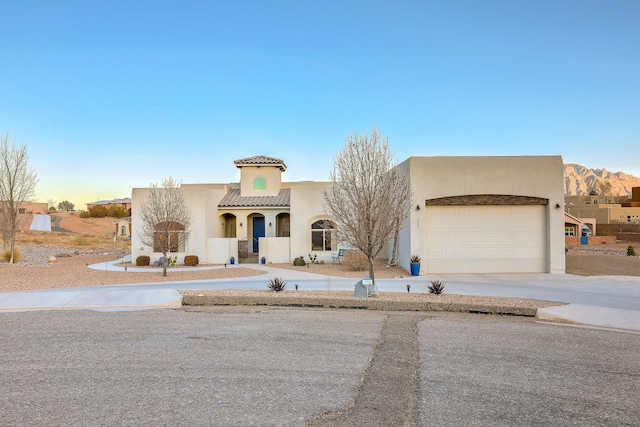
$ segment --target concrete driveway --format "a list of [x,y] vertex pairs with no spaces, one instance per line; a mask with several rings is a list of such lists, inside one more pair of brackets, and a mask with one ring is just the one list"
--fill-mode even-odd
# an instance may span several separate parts
[[43,214],[34,214],[31,226],[30,225],[30,230],[43,231],[51,231],[51,219],[49,215]]
[[[467,295],[501,296],[567,302],[569,306],[555,307],[539,310],[539,318],[547,320],[558,320],[614,328],[640,330],[640,277],[618,276],[595,276],[589,277],[555,274],[450,274],[377,280],[380,292],[405,292],[409,284],[412,292],[426,293],[428,284],[434,279],[443,280],[448,293]],[[357,279],[316,275],[297,270],[280,269],[262,265],[251,265],[255,268],[267,271],[268,275],[233,279],[104,286],[0,294],[0,311],[16,310],[74,308],[93,308],[114,310],[162,307],[176,307],[180,305],[179,289],[265,289],[269,277],[283,277],[288,283],[290,288],[297,284],[301,290],[342,290],[353,291]],[[113,261],[90,266],[95,269],[121,271]],[[131,274],[146,274],[130,268]]]

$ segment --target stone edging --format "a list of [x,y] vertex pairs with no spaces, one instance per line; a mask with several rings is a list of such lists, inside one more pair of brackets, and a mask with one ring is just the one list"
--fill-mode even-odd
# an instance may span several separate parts
[[212,306],[235,305],[266,306],[334,308],[351,309],[364,309],[390,311],[438,311],[509,315],[529,317],[535,317],[538,309],[529,307],[517,307],[505,305],[485,305],[473,304],[415,301],[392,301],[373,298],[324,298],[299,296],[286,298],[275,295],[197,295],[183,294],[182,302],[183,306]]

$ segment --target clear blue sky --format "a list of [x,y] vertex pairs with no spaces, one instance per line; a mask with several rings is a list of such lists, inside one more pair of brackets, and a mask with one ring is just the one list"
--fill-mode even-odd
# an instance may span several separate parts
[[335,156],[351,133],[379,127],[400,162],[412,155],[530,155],[562,154],[565,162],[640,175],[640,0],[596,0],[290,1],[20,1],[0,4],[0,132],[9,131],[11,141],[28,146],[32,163],[39,175],[37,199],[71,200],[80,209],[89,201],[129,196],[132,187],[143,187],[170,175],[186,183],[238,181],[239,173],[233,164],[234,159],[260,154],[282,158],[288,166],[284,180],[327,180]]

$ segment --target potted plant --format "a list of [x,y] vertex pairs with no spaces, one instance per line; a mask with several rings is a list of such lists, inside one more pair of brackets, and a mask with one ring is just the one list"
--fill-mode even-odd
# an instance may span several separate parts
[[230,259],[230,264],[234,265],[235,263],[235,259],[232,255]]
[[420,264],[421,260],[420,256],[416,255],[412,255],[410,258],[410,272],[412,276],[418,276],[420,272]]

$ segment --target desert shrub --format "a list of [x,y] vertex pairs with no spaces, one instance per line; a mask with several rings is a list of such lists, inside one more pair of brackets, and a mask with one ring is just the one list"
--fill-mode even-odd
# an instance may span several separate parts
[[437,280],[433,280],[430,285],[427,286],[429,293],[438,295],[443,293],[444,291],[445,286],[444,285],[441,281]]
[[191,255],[187,255],[184,259],[184,264],[187,266],[196,266],[199,264],[199,260],[198,256]]
[[90,243],[89,239],[87,235],[83,234],[74,238],[73,243],[78,246],[86,246],[90,244]]
[[286,282],[281,278],[279,277],[275,277],[271,279],[270,280],[268,286],[269,289],[273,291],[278,292],[285,290],[286,286]]
[[136,266],[146,266],[150,265],[150,257],[145,255],[141,255],[136,258]]
[[95,205],[88,209],[90,217],[98,218],[102,218],[107,216],[108,215],[108,211],[106,207],[102,205]]
[[627,249],[627,256],[636,256],[636,253],[634,248],[633,245],[629,245]]
[[[0,255],[0,259],[4,262],[10,262],[11,252],[9,247],[5,247],[2,251]],[[16,263],[22,261],[22,253],[21,251],[18,247],[14,247],[14,263]]]
[[79,214],[80,218],[90,218],[91,214],[87,211],[82,210]]
[[362,251],[347,251],[344,258],[343,263],[348,270],[353,271],[364,271],[368,270],[369,266],[367,257]]
[[124,207],[116,205],[112,205],[108,208],[107,214],[110,218],[111,217],[121,218],[129,216],[129,212]]
[[55,213],[57,212],[56,208],[52,206],[52,207],[49,208],[49,213]]
[[293,264],[295,266],[305,266],[306,264],[306,263],[303,256],[301,256],[294,259]]

